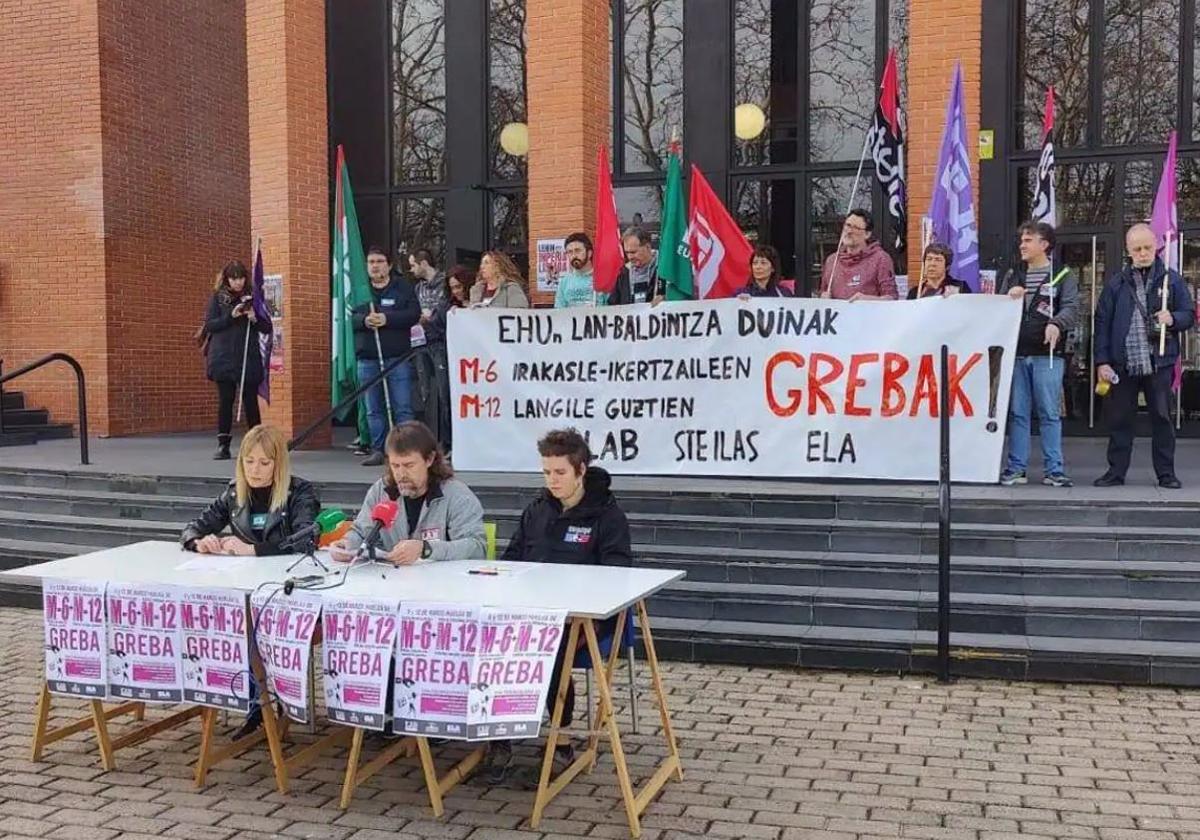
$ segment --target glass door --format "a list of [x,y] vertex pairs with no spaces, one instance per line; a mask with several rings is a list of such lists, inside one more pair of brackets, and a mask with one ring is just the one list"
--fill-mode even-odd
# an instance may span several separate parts
[[1074,234],[1060,238],[1056,264],[1070,266],[1079,277],[1080,289],[1079,317],[1075,329],[1068,333],[1065,352],[1067,363],[1064,385],[1064,427],[1068,434],[1090,434],[1101,428],[1101,405],[1094,393],[1094,333],[1096,305],[1108,274],[1119,262],[1119,252],[1108,231],[1091,235]]

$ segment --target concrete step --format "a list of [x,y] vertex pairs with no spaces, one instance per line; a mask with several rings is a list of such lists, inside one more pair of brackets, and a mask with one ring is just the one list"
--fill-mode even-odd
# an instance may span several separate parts
[[[620,497],[627,513],[673,518],[697,517],[743,522],[779,520],[897,522],[912,525],[937,523],[935,501],[914,496],[878,499],[841,495],[832,484],[828,495],[774,493],[769,494],[696,492],[677,489],[654,491],[621,488]],[[1048,525],[1089,526],[1101,531],[1111,527],[1166,528],[1193,528],[1200,514],[1200,503],[1119,503],[1100,505],[1066,501],[1053,504],[1031,498],[1004,501],[961,499],[954,503],[954,517],[957,525],[983,524],[1025,527],[1032,533]],[[210,499],[227,483],[227,479],[114,475],[82,471],[28,470],[0,466],[0,485],[190,497]],[[317,484],[324,503],[357,507],[375,475],[365,472],[361,482],[327,482]],[[475,489],[487,509],[522,509],[532,496],[529,488],[481,486]]]
[[74,428],[72,424],[10,423],[6,421],[4,428],[6,433],[21,434],[31,433],[39,440],[70,438],[74,436]]
[[4,426],[30,426],[45,425],[49,423],[49,412],[44,409],[31,409],[27,408],[13,409],[5,408],[0,410]]
[[10,409],[17,410],[25,408],[25,398],[23,392],[17,391],[12,391],[5,389],[0,396],[0,409],[6,410]]
[[[816,587],[690,582],[685,579],[651,599],[655,615],[701,620],[778,623],[796,626],[838,626],[914,630],[935,630],[937,626],[937,593],[861,588]],[[952,629],[960,632],[1192,642],[1200,643],[1200,604],[1184,600],[1013,595],[957,592],[952,595]]]
[[[724,662],[745,666],[762,665],[865,670],[898,673],[935,673],[936,663],[936,632],[921,630],[893,630],[850,627],[798,627],[793,625],[651,617],[657,652],[664,658],[702,662]],[[951,673],[960,676],[979,676],[1017,680],[1079,681],[1145,685],[1200,686],[1200,644],[1186,642],[1085,639],[1007,634],[951,633]]]
[[6,430],[0,433],[0,447],[17,446],[22,446],[36,444],[38,440],[37,435],[31,432],[23,432],[15,433]]

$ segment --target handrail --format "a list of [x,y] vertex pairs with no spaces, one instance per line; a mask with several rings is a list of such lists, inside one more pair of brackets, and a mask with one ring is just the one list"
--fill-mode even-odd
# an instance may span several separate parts
[[[939,682],[945,683],[950,681],[950,636],[951,606],[950,602],[951,586],[951,483],[949,393],[950,389],[943,386],[940,390],[939,423],[939,445],[938,518],[939,522],[938,541],[938,609],[937,632],[937,666]],[[941,383],[949,382],[948,345],[942,345],[940,363]]]
[[401,364],[409,362],[421,355],[431,356],[428,345],[411,349],[395,359],[368,381],[362,384],[354,391],[303,430],[288,442],[288,450],[291,451],[304,442],[315,431],[377,384],[389,373]]
[[81,464],[89,465],[88,438],[85,375],[81,366],[73,357],[65,353],[57,352],[49,354],[10,373],[0,376],[0,389],[7,382],[41,367],[54,361],[63,361],[72,367],[76,375],[79,430],[81,457]]

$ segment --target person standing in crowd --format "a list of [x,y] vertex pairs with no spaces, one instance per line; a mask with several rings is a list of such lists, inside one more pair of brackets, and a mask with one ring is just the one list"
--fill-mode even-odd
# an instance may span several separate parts
[[408,257],[411,272],[415,280],[415,291],[421,311],[419,323],[425,329],[427,342],[432,345],[437,340],[429,334],[429,326],[434,314],[442,305],[448,294],[445,274],[432,264],[433,259],[432,252],[425,248],[419,248]]
[[347,562],[353,559],[366,532],[372,528],[371,512],[378,503],[386,499],[403,503],[403,515],[397,516],[392,525],[380,532],[378,558],[399,567],[442,560],[485,559],[487,545],[481,503],[467,485],[456,478],[431,430],[420,422],[410,421],[395,426],[387,436],[386,445],[387,460],[383,476],[368,489],[353,529],[343,539],[330,544],[331,558],[339,562]]
[[[320,501],[313,484],[292,474],[286,436],[276,427],[259,425],[247,432],[239,448],[234,479],[198,517],[184,527],[180,539],[183,550],[207,554],[233,555],[250,557],[288,554],[316,545],[316,536],[292,546],[288,540],[313,525],[320,508]],[[246,720],[233,736],[236,741],[257,730],[262,725],[262,712],[251,680],[251,702]]]
[[845,219],[837,250],[826,258],[822,269],[820,297],[851,301],[868,300],[897,300],[897,292],[892,258],[872,236],[873,221],[868,211],[861,209],[852,209]]
[[1061,404],[1065,363],[1062,355],[1065,335],[1075,326],[1078,313],[1078,278],[1068,267],[1055,269],[1051,259],[1056,239],[1055,227],[1043,222],[1026,222],[1019,227],[1021,264],[1007,272],[997,291],[1021,302],[1023,308],[1017,344],[1010,403],[1009,446],[1007,465],[1000,477],[1000,483],[1007,486],[1027,483],[1027,468],[1030,455],[1032,413],[1037,411],[1044,466],[1043,484],[1058,487],[1072,487],[1074,482],[1066,475],[1062,449]]
[[[593,457],[586,439],[575,428],[548,432],[538,443],[545,487],[523,512],[516,531],[502,556],[503,562],[524,562],[632,566],[631,534],[627,518],[611,491],[611,479],[606,470],[590,465]],[[488,784],[499,785],[506,780],[513,763],[511,742],[492,741],[481,772]],[[576,654],[561,644],[551,675],[546,707],[551,710],[557,694],[564,657]],[[574,762],[574,750],[569,740],[555,745],[554,765],[558,771]],[[574,713],[574,687],[572,681],[567,688],[561,725],[570,726]],[[597,637],[602,638],[615,634],[616,617],[597,623]]]
[[[1095,327],[1095,360],[1098,381],[1111,383],[1105,411],[1110,430],[1107,454],[1108,470],[1093,483],[1099,487],[1123,486],[1130,463],[1139,393],[1143,394],[1152,425],[1152,461],[1159,487],[1179,490],[1182,485],[1174,470],[1175,432],[1169,408],[1175,365],[1180,353],[1180,338],[1195,322],[1194,305],[1186,283],[1176,271],[1167,269],[1157,254],[1158,237],[1147,224],[1136,224],[1126,234],[1127,265],[1107,281],[1097,304]],[[1165,353],[1159,354],[1159,331],[1166,329]],[[1162,311],[1164,284],[1167,290],[1166,311]]]
[[469,299],[471,307],[524,308],[529,308],[530,304],[524,289],[521,275],[512,259],[501,251],[492,250],[484,253],[481,259],[478,275],[478,281],[469,288]]
[[452,450],[452,428],[450,404],[448,353],[446,340],[449,310],[467,307],[475,280],[475,273],[464,266],[456,265],[449,273],[447,281],[447,294],[442,303],[434,312],[429,324],[428,332],[441,337],[440,351],[435,357],[435,363],[440,373],[437,384],[439,389],[438,398],[441,409],[437,413],[436,424],[431,424],[448,459]]
[[241,397],[248,429],[253,429],[261,423],[257,392],[264,375],[258,336],[273,331],[270,321],[259,322],[252,305],[252,293],[247,269],[239,260],[227,262],[219,275],[207,309],[203,332],[208,338],[206,353],[206,374],[208,379],[216,384],[218,392],[218,447],[213,457],[217,460],[230,460],[234,405],[240,382],[242,389]]
[[[419,354],[414,360],[416,368],[421,416],[432,429],[439,429],[442,424],[441,415],[448,410],[448,388],[446,340],[444,324],[435,321],[435,314],[442,309],[448,297],[446,278],[443,272],[432,265],[433,255],[428,249],[418,248],[407,258],[415,283],[414,289],[421,311],[418,325],[413,328],[411,340],[414,347],[425,346],[429,355]],[[446,381],[445,401],[442,400],[442,381]],[[438,437],[444,443],[446,439]]]
[[956,294],[971,292],[970,286],[965,282],[952,277],[949,273],[949,267],[953,260],[953,254],[949,247],[937,242],[931,242],[925,249],[923,256],[923,272],[919,284],[909,289],[907,296],[908,300],[931,297],[947,297]]
[[[371,380],[410,350],[411,330],[420,318],[420,308],[410,283],[392,276],[389,257],[379,247],[371,247],[366,257],[372,297],[371,302],[356,307],[352,313],[358,376],[361,384]],[[389,427],[412,419],[412,362],[406,361],[393,367],[383,380],[366,392],[367,419],[371,436],[372,454],[361,463],[365,466],[378,466],[384,463],[383,446]]]
[[605,305],[608,295],[604,293],[597,293],[594,288],[593,265],[593,244],[587,233],[577,232],[567,237],[565,241],[565,252],[571,269],[560,277],[555,297],[554,308],[559,309],[586,306]]
[[755,297],[793,297],[792,293],[780,285],[781,273],[781,265],[778,251],[771,245],[759,244],[754,247],[749,265],[750,280],[746,286],[738,292],[738,297],[744,299]]
[[649,302],[656,305],[662,301],[664,296],[663,285],[658,276],[658,254],[651,247],[651,237],[642,227],[631,227],[625,233],[622,240],[627,263],[618,277],[613,296],[609,301],[610,305],[623,305]]

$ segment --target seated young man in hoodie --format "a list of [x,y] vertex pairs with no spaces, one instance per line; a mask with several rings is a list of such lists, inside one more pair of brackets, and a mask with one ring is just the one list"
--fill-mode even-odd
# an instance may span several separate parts
[[[610,490],[611,478],[605,470],[589,465],[593,458],[586,439],[574,428],[549,432],[537,443],[546,487],[524,510],[517,529],[502,557],[502,561],[630,566],[632,562],[630,530],[626,516]],[[492,741],[482,772],[488,784],[498,785],[504,782],[512,765],[512,745],[506,741]],[[563,644],[552,672],[547,704],[552,711],[564,657],[575,655]],[[555,768],[561,770],[574,762],[574,750],[569,741],[555,747]],[[573,680],[568,686],[561,725],[570,726],[574,712]],[[596,625],[598,639],[614,633],[616,621],[614,617]],[[580,637],[578,646],[586,642]]]

